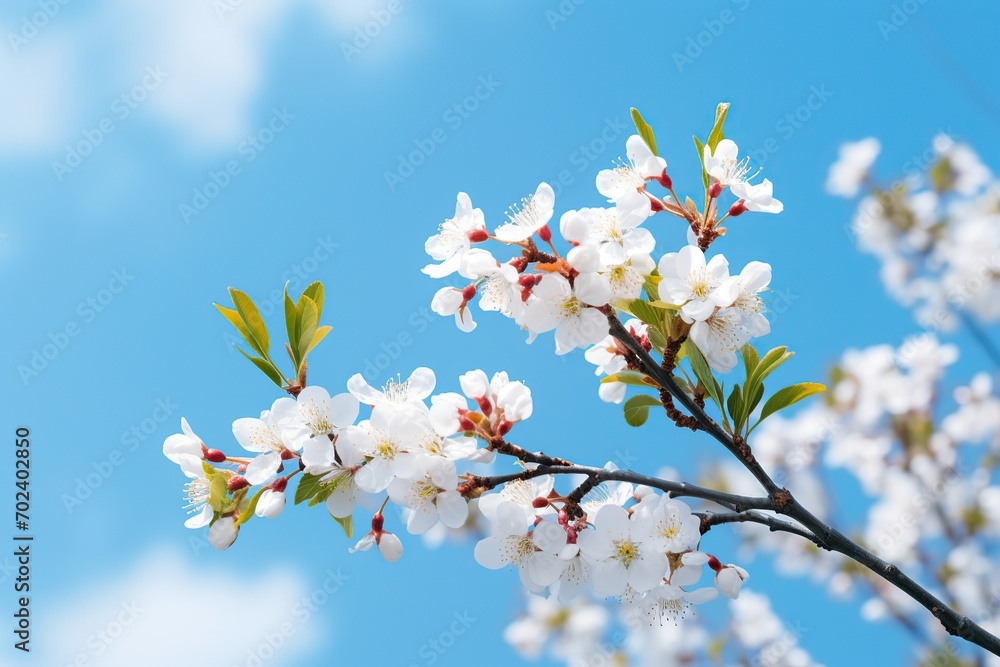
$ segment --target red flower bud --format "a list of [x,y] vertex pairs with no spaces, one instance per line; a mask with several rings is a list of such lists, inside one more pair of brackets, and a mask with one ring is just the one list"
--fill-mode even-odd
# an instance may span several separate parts
[[463,300],[467,302],[471,301],[476,295],[477,291],[476,287],[473,283],[464,288],[462,292]]
[[487,397],[483,396],[475,399],[476,402],[480,408],[481,412],[487,417],[489,417],[493,410],[493,406],[491,402]]
[[384,522],[384,517],[380,512],[373,515],[371,524],[372,530],[376,535],[380,534],[383,530]]
[[718,182],[713,182],[709,189],[709,196],[714,199],[719,197],[723,190],[723,186]]
[[548,506],[549,502],[546,498],[540,497],[536,497],[532,502],[532,506],[536,509],[540,509],[544,508]]
[[226,455],[222,451],[215,449],[209,449],[204,452],[204,456],[205,460],[215,463],[221,463],[226,461]]
[[660,184],[665,188],[670,189],[672,188],[672,180],[667,173],[667,169],[664,169],[661,175],[657,179]]
[[245,477],[238,475],[236,475],[228,479],[227,487],[230,492],[236,492],[251,485]]
[[748,210],[745,204],[745,200],[740,199],[731,206],[728,213],[730,217],[736,217],[740,215]]
[[486,241],[489,237],[488,232],[484,229],[476,229],[468,232],[468,238],[471,243],[478,243]]
[[540,239],[544,242],[548,243],[551,241],[552,235],[550,228],[546,225],[539,229],[537,233]]
[[288,482],[287,478],[282,477],[277,479],[270,485],[270,489],[275,492],[284,492],[287,487]]

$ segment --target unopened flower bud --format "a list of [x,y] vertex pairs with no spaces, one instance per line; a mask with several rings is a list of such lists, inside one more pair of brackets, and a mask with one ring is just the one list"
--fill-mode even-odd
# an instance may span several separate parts
[[548,243],[551,241],[552,235],[551,231],[548,225],[544,225],[539,229],[537,233],[539,237],[543,242]]
[[484,229],[476,229],[468,232],[468,238],[471,243],[480,243],[486,241],[489,237],[488,232]]
[[548,506],[549,502],[546,498],[540,497],[536,497],[532,502],[532,506],[536,509],[540,509],[544,508]]
[[204,453],[204,457],[207,461],[215,463],[220,463],[225,462],[227,457],[222,451],[215,449],[207,449]]
[[227,482],[227,487],[230,492],[235,492],[247,487],[250,486],[250,482],[244,477],[240,475],[233,475]]
[[740,215],[748,210],[745,204],[745,200],[740,199],[731,206],[728,213],[730,217],[736,217]]

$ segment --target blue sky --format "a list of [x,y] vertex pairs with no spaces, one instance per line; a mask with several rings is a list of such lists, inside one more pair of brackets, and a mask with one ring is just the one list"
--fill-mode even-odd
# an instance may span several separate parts
[[[859,254],[845,230],[853,206],[823,194],[823,180],[841,142],[875,134],[885,145],[878,170],[887,179],[907,169],[940,130],[973,144],[988,163],[997,150],[994,34],[1000,8],[978,2],[973,15],[938,2],[766,3],[748,0],[685,4],[564,1],[419,3],[403,0],[371,42],[355,41],[357,30],[390,3],[301,0],[228,2],[220,17],[209,0],[185,0],[154,8],[107,0],[60,6],[32,33],[42,3],[19,2],[0,11],[0,83],[0,274],[4,320],[4,429],[32,428],[37,664],[67,664],[82,654],[98,665],[121,665],[132,638],[159,639],[176,651],[215,650],[221,664],[238,664],[247,648],[226,649],[221,628],[243,627],[229,636],[251,648],[289,616],[297,598],[325,585],[330,569],[348,578],[267,664],[318,665],[379,654],[378,664],[431,665],[425,646],[464,613],[477,620],[434,664],[463,665],[474,651],[487,664],[509,664],[513,655],[499,636],[518,606],[516,576],[479,569],[467,544],[430,551],[411,538],[403,561],[391,568],[372,555],[354,555],[322,510],[290,509],[277,522],[254,521],[228,553],[192,547],[179,510],[180,474],[159,452],[183,414],[210,445],[231,448],[230,422],[270,406],[275,389],[230,348],[227,325],[211,308],[233,284],[263,302],[287,280],[324,280],[328,290],[325,319],[335,330],[313,356],[310,380],[333,390],[370,365],[373,382],[430,365],[447,391],[468,368],[504,369],[529,383],[536,397],[536,415],[516,433],[521,444],[598,464],[620,447],[646,472],[670,464],[689,474],[720,451],[655,419],[641,431],[625,426],[618,408],[599,403],[591,368],[579,354],[556,358],[549,336],[528,347],[510,323],[487,317],[471,337],[427,313],[437,284],[421,275],[423,242],[466,190],[494,224],[507,206],[546,179],[557,188],[557,210],[601,204],[592,177],[624,151],[630,105],[640,108],[652,125],[680,192],[699,186],[691,134],[707,134],[716,102],[732,102],[727,134],[755,157],[786,206],[782,216],[743,216],[718,247],[736,267],[754,258],[774,265],[773,344],[789,344],[799,355],[782,373],[785,380],[819,379],[844,347],[897,342],[918,328],[882,291],[875,260]],[[770,593],[781,616],[810,629],[802,643],[825,664],[900,664],[908,643],[902,633],[858,621],[856,606],[825,601],[819,587],[773,579],[768,561],[751,562],[755,587]],[[135,596],[166,601],[137,617],[134,630],[100,657],[86,639]],[[171,577],[174,598],[193,598],[185,619],[172,622],[160,577]],[[963,335],[957,337],[965,355],[954,377],[966,378],[985,361]],[[100,470],[110,471],[80,504],[67,509],[65,496]],[[683,231],[659,222],[653,231],[665,252],[683,244]],[[64,344],[35,376],[19,373],[46,344]],[[51,649],[56,628],[70,630],[65,648]],[[4,610],[14,602],[7,581],[1,589]]]

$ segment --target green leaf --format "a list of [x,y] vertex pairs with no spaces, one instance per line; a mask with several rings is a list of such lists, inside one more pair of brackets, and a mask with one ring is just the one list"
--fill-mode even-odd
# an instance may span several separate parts
[[787,352],[787,346],[780,346],[772,349],[761,358],[753,373],[751,378],[748,378],[748,383],[752,382],[758,384],[762,383],[765,378],[782,364],[792,357],[795,353]]
[[267,487],[261,487],[251,498],[248,504],[239,515],[236,524],[241,525],[249,521],[253,517],[260,498]]
[[709,186],[709,177],[707,171],[704,166],[704,143],[696,136],[692,136],[698,152],[699,160],[702,166],[702,174],[704,186],[707,192]]
[[643,118],[638,110],[634,107],[630,109],[631,116],[638,133],[643,139],[654,155],[659,155],[657,149],[654,133],[651,127]]
[[236,349],[254,364],[260,370],[266,375],[279,387],[284,387],[283,379],[279,371],[269,362],[262,358],[253,356],[238,346],[236,344]]
[[298,484],[295,495],[294,504],[299,504],[314,497],[320,491],[322,476],[308,473],[303,473]]
[[345,536],[349,539],[353,537],[353,516],[347,516],[349,517],[342,518],[332,517],[334,521],[338,523],[345,532]]
[[297,355],[297,348],[294,343],[300,339],[299,333],[296,307],[295,303],[288,294],[288,283],[286,282],[284,293],[284,309],[286,328],[293,363],[297,369],[300,361]]
[[727,407],[729,414],[733,421],[734,428],[738,434],[741,421],[740,417],[742,410],[742,398],[739,384],[735,384],[733,389],[727,401]]
[[310,297],[303,295],[300,299],[297,307],[298,315],[298,325],[299,337],[298,341],[292,342],[293,346],[297,351],[299,362],[301,364],[309,350],[317,331],[319,318],[319,311],[315,303]]
[[718,104],[716,111],[715,123],[709,135],[707,144],[711,150],[713,155],[718,144],[724,137],[723,127],[729,110],[730,104],[726,102]]
[[326,336],[332,330],[332,326],[327,325],[318,328],[315,333],[312,341],[306,350],[306,354],[310,353]]
[[268,357],[270,342],[266,326],[257,308],[251,299],[243,292],[230,286],[229,291],[234,304],[239,315],[246,327],[250,335],[247,342],[264,358]]
[[744,362],[745,376],[748,380],[759,363],[759,356],[757,351],[750,343],[746,343],[741,349],[740,352]]
[[685,353],[688,357],[695,375],[708,392],[710,397],[714,401],[721,411],[725,412],[725,408],[723,402],[722,390],[700,350],[689,340],[684,342]]
[[254,344],[250,333],[240,317],[237,311],[217,304],[212,304],[237,330],[247,343],[253,346]]
[[663,353],[667,344],[667,340],[663,333],[657,327],[649,327],[647,330],[647,335],[651,344],[656,351],[661,354]]
[[346,484],[352,483],[352,476],[349,472],[344,471],[335,476],[333,479],[320,484],[318,492],[312,497],[307,506],[312,507],[326,501],[337,489]]
[[643,288],[649,301],[655,301],[659,299],[659,290],[658,285],[661,279],[658,272],[657,268],[654,268],[652,273],[645,278]]
[[210,478],[209,485],[209,496],[208,503],[216,512],[221,511],[224,502],[228,493],[227,477],[225,475],[216,473]]
[[310,298],[314,303],[317,309],[317,318],[321,317],[324,303],[325,291],[323,284],[319,281],[315,281],[307,287],[303,291],[301,296]]
[[659,328],[663,325],[663,312],[648,302],[641,299],[635,299],[627,304],[629,312],[648,325]]
[[637,371],[627,370],[622,371],[606,376],[600,380],[601,384],[616,382],[621,382],[628,385],[643,387],[650,387],[659,388],[659,386],[653,379],[646,375]]
[[783,388],[770,397],[764,404],[758,424],[772,414],[780,410],[790,406],[810,396],[823,392],[827,389],[823,384],[810,382],[803,382]]
[[661,406],[659,399],[647,394],[638,394],[629,398],[624,404],[623,409],[626,422],[633,427],[638,427],[643,425],[647,421],[650,407]]

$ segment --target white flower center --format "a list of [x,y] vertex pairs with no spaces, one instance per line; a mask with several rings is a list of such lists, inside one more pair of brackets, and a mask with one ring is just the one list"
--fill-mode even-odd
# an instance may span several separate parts
[[376,456],[390,461],[394,459],[399,452],[399,449],[396,443],[389,439],[383,436],[377,442],[375,446],[375,452]]
[[536,549],[531,537],[527,535],[521,536],[510,536],[503,541],[502,551],[505,557],[510,563],[518,565],[524,564],[530,556],[534,554]]
[[304,402],[300,402],[298,406],[301,414],[307,423],[314,435],[329,434],[334,430],[334,426],[330,421],[328,412],[324,406],[314,400],[309,400]]
[[693,295],[700,300],[704,300],[708,297],[715,285],[715,279],[707,270],[707,268],[702,268],[690,272],[684,279],[685,284],[687,284]]
[[406,402],[409,398],[409,380],[405,381],[401,381],[397,378],[396,380],[390,379],[383,388],[383,392],[390,403],[401,404]]
[[574,295],[559,304],[559,307],[562,312],[563,317],[569,317],[578,316],[582,310],[582,306],[579,300]]
[[512,501],[522,506],[529,507],[534,499],[533,490],[531,484],[524,480],[515,480],[504,485],[500,495],[505,499]]
[[637,558],[639,553],[637,544],[628,540],[617,540],[612,542],[614,550],[611,558],[618,560],[627,568]]
[[722,158],[720,165],[723,175],[720,185],[729,186],[747,181],[757,175],[759,171],[748,177],[747,175],[750,170],[750,157],[746,155],[743,159],[739,160],[731,158]]
[[655,602],[650,611],[652,615],[658,617],[659,623],[662,627],[664,617],[666,617],[676,625],[681,618],[685,617],[691,605],[686,601],[682,599],[666,599],[661,597]]
[[541,208],[533,194],[527,197],[522,198],[520,204],[514,204],[509,207],[506,215],[510,223],[515,225],[533,228],[540,227]]
[[627,164],[619,157],[612,171],[614,175],[614,180],[617,185],[623,188],[642,189],[645,187],[645,180],[635,167],[634,162],[630,157]]

